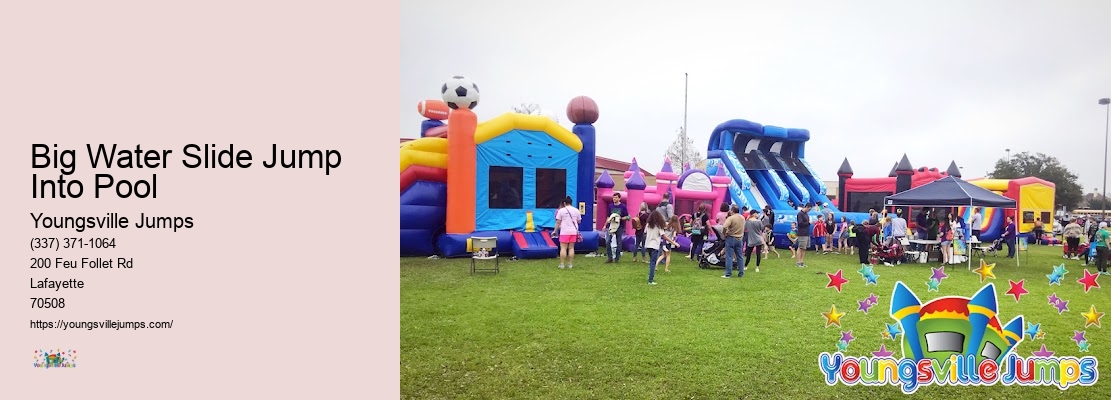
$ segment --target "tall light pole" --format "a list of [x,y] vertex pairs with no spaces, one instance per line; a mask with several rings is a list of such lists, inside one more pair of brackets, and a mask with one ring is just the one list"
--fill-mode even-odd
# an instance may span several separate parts
[[1105,150],[1103,172],[1103,189],[1101,201],[1101,220],[1104,219],[1104,215],[1106,212],[1106,194],[1107,176],[1108,142],[1108,126],[1111,125],[1111,98],[1102,98],[1097,102],[1101,105],[1104,105],[1107,110],[1105,118]]
[[[1011,153],[1011,149],[1007,148],[1005,150],[1007,154],[1007,157],[1005,161],[1005,167],[1010,170],[1013,166],[1010,151]],[[1017,173],[1017,169],[1015,172]]]
[[[682,143],[684,161],[685,161],[689,151],[686,147],[687,133],[687,122],[689,79],[689,74],[684,72],[684,108],[683,125],[682,129],[683,135],[682,134],[683,145]],[[685,168],[685,165],[679,165],[680,169]],[[684,169],[683,172],[687,172]]]

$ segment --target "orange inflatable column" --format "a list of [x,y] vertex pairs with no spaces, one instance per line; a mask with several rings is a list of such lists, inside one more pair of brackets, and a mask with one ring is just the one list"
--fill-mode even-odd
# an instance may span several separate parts
[[475,133],[477,125],[477,116],[473,111],[461,107],[452,111],[448,119],[447,200],[446,227],[446,234],[468,234],[474,232],[476,213],[476,154]]

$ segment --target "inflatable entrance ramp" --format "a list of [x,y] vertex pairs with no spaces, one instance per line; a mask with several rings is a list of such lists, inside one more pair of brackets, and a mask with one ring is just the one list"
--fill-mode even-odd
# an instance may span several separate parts
[[513,231],[513,244],[512,253],[519,259],[528,259],[551,258],[558,257],[558,243],[552,239],[550,230],[545,229],[538,231],[529,233],[529,232]]

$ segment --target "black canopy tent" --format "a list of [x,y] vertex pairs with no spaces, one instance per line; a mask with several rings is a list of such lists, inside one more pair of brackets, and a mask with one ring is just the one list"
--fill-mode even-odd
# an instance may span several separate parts
[[[884,202],[885,206],[928,207],[991,207],[1013,209],[1017,207],[1016,201],[952,176],[948,176],[936,181],[890,196],[886,196]],[[969,256],[969,270],[971,260]]]

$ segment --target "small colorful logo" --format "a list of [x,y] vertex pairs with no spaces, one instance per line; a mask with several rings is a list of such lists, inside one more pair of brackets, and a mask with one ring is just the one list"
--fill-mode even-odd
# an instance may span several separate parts
[[59,349],[55,350],[35,350],[34,361],[33,367],[37,368],[76,368],[76,350],[66,350]]
[[902,359],[893,358],[890,351],[875,352],[872,357],[847,357],[840,350],[832,354],[826,352],[819,355],[819,366],[828,385],[835,385],[839,382],[848,385],[900,385],[903,393],[914,393],[920,385],[986,386],[1001,383],[1005,385],[1042,386],[1057,385],[1062,391],[1073,385],[1091,386],[1098,380],[1097,361],[1095,357],[1054,357],[1043,348],[1031,358],[1023,358],[1012,352],[1024,338],[1024,317],[1016,316],[1004,325],[999,322],[996,288],[992,282],[985,285],[970,298],[954,296],[938,297],[924,304],[903,282],[896,282],[892,293],[890,314],[898,325],[888,324],[892,341],[901,334]]

